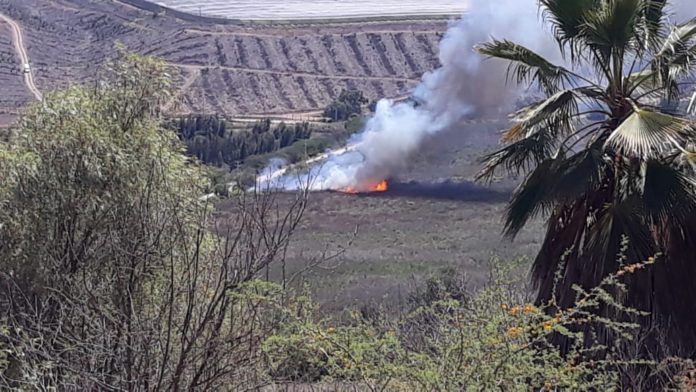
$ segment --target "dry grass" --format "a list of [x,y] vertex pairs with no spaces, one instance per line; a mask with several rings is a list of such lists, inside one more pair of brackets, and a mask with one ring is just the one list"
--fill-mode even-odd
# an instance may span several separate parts
[[[515,182],[510,180],[487,187],[468,182],[479,168],[478,157],[495,146],[497,139],[497,130],[503,128],[504,122],[487,124],[465,124],[430,141],[399,176],[402,185],[384,194],[356,195],[328,192],[318,192],[311,195],[305,217],[288,252],[286,273],[290,275],[299,271],[325,250],[336,251],[351,242],[348,248],[326,268],[319,268],[305,276],[305,281],[312,289],[318,301],[327,312],[339,311],[350,305],[360,306],[368,304],[396,307],[423,277],[436,274],[444,268],[454,268],[463,271],[472,286],[477,286],[488,278],[491,257],[509,259],[534,256],[541,241],[542,222],[535,222],[512,243],[501,235],[501,222],[507,197]],[[432,185],[446,178],[455,180],[449,187]],[[417,181],[428,186],[409,188],[408,181]],[[233,203],[228,202],[219,205],[223,211],[232,207]],[[282,270],[271,271],[278,277]]]

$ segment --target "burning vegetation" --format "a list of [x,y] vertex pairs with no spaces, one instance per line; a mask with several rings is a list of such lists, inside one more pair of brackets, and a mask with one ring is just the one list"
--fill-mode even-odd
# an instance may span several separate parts
[[389,184],[388,180],[382,180],[382,181],[375,183],[367,185],[369,186],[347,187],[339,190],[339,192],[354,194],[364,193],[385,192],[389,189]]

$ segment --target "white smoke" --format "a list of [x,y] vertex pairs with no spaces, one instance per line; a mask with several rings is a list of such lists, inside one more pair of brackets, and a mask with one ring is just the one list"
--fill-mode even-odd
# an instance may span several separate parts
[[348,148],[326,154],[310,163],[310,169],[305,173],[290,173],[285,168],[259,177],[259,184],[264,187],[291,189],[307,186],[314,190],[350,188],[359,191],[367,190],[376,183],[393,175],[405,165],[425,139],[439,132],[451,128],[467,116],[506,113],[519,97],[519,91],[510,88],[515,84],[506,84],[506,63],[484,60],[474,49],[475,45],[488,41],[493,37],[508,37],[545,56],[557,52],[557,47],[550,34],[540,28],[540,16],[536,0],[472,0],[469,5],[469,11],[459,20],[451,22],[439,46],[440,68],[425,74],[413,93],[417,104],[381,100],[377,105],[375,114],[367,123],[364,130],[351,138]]

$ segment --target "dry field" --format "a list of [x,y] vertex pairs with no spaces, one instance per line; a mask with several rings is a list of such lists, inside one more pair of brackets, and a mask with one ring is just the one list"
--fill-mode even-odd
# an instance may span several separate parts
[[[371,99],[388,96],[395,97],[407,94],[423,73],[438,66],[438,43],[447,23],[442,20],[400,20],[364,23],[309,24],[298,22],[280,25],[270,24],[234,24],[154,9],[145,10],[129,4],[153,4],[140,2],[75,0],[0,0],[0,11],[22,25],[38,88],[44,92],[92,80],[100,64],[114,56],[116,43],[120,42],[132,51],[161,57],[180,71],[179,85],[181,92],[171,110],[182,113],[195,112],[220,113],[229,115],[301,113],[321,109],[347,87],[360,89]],[[16,110],[28,97],[18,74],[18,63],[13,57],[6,33],[0,34],[0,85],[4,87],[0,99],[0,112]]]
[[[383,194],[354,195],[331,192],[313,193],[302,225],[288,253],[287,275],[303,270],[307,263],[326,250],[335,251],[352,241],[344,253],[325,268],[316,269],[304,278],[325,311],[332,313],[350,306],[362,306],[368,304],[393,308],[401,304],[416,285],[423,285],[424,277],[436,275],[444,268],[454,268],[465,274],[472,288],[488,279],[490,259],[497,257],[508,260],[533,257],[539,246],[542,230],[540,221],[535,222],[513,242],[501,237],[502,217],[509,194],[516,181],[511,179],[487,186],[472,183],[473,176],[479,168],[478,159],[484,152],[493,149],[497,141],[497,132],[505,123],[494,123],[464,124],[431,140],[400,175],[394,178],[391,190]],[[234,202],[224,202],[219,207],[226,212],[233,210]]]
[[466,2],[462,0],[432,0],[425,2],[421,1],[385,0],[378,1],[372,0],[218,0],[156,0],[159,4],[186,12],[211,16],[241,19],[308,19],[385,16],[428,15],[461,14],[465,9]]

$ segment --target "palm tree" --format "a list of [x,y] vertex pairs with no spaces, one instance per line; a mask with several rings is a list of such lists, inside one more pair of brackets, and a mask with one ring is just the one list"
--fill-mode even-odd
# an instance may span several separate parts
[[520,83],[536,86],[545,98],[515,113],[513,126],[503,134],[504,148],[485,157],[480,179],[491,179],[497,168],[526,177],[513,195],[506,212],[505,233],[513,238],[534,217],[540,214],[549,216],[545,238],[532,270],[540,302],[548,302],[554,293],[561,306],[569,306],[575,298],[574,285],[593,287],[608,274],[617,271],[622,263],[642,261],[659,254],[654,266],[628,277],[627,304],[649,312],[651,316],[640,322],[647,327],[659,327],[670,346],[683,355],[696,354],[696,128],[683,112],[679,114],[679,101],[696,68],[696,19],[680,25],[669,25],[667,0],[540,0],[541,14],[551,27],[565,64],[554,64],[525,47],[506,40],[494,40],[477,48],[484,55],[509,61],[508,76]]

